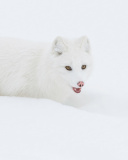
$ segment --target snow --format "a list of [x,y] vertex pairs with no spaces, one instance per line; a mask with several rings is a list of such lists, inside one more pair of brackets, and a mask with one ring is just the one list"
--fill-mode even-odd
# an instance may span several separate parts
[[3,104],[0,108],[0,126],[1,130],[0,135],[0,142],[1,159],[7,159],[18,160],[22,159],[26,160],[30,159],[35,160],[41,159],[50,160],[52,159],[59,160],[71,159],[76,160],[80,159],[83,160],[87,159],[90,160],[97,158],[100,160],[105,159],[103,160],[114,159],[119,160],[128,158],[128,139],[127,118],[114,118],[79,110],[72,107],[61,105],[58,103],[48,100],[40,100],[20,98],[11,98],[3,97],[0,99],[0,103]]
[[86,85],[85,94],[79,96],[78,94],[75,98],[71,97],[68,101],[66,106],[53,101],[45,99],[36,99],[9,97],[0,97],[0,159],[3,160],[73,160],[92,160],[96,159],[101,160],[128,160],[128,111],[128,74],[127,70],[128,66],[128,12],[127,8],[128,4],[127,0],[118,1],[114,0],[67,0],[63,1],[55,0],[51,1],[37,0],[17,0],[5,0],[0,2],[0,36],[16,37],[38,41],[53,41],[54,38],[59,35],[67,37],[77,37],[86,34],[90,39],[94,64],[92,76],[91,76]]

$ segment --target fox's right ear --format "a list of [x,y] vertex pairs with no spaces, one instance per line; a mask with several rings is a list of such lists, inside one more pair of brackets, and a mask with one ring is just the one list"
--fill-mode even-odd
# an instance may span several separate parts
[[90,43],[87,37],[85,36],[84,36],[78,39],[78,41],[79,47],[85,51],[85,52],[90,53]]
[[53,49],[53,53],[55,53],[57,55],[61,55],[67,48],[67,47],[62,38],[63,37],[58,37],[54,40],[52,48]]

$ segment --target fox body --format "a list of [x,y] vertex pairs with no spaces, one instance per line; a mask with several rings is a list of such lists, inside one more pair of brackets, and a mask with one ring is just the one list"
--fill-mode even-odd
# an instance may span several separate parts
[[92,66],[92,59],[90,51],[90,46],[87,36],[82,37],[77,39],[69,40],[61,37],[57,37],[52,43],[40,43],[10,38],[0,38],[0,96],[16,96],[25,97],[46,98],[51,99],[60,102],[64,103],[65,100],[72,94],[77,94],[81,92],[84,88],[87,80],[91,72]]

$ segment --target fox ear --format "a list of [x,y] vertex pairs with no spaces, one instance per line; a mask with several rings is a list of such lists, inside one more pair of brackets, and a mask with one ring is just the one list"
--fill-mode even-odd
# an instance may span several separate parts
[[90,44],[88,38],[85,36],[84,36],[79,39],[80,44],[79,42],[79,47],[85,51],[85,52],[90,53]]
[[65,51],[67,47],[64,42],[62,37],[58,37],[54,40],[53,45],[53,52],[58,55],[60,55]]

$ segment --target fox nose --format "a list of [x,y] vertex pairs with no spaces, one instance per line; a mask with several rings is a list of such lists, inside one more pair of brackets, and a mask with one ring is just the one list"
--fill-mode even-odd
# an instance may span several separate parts
[[82,81],[80,81],[76,84],[80,87],[83,87],[84,86],[84,82]]

